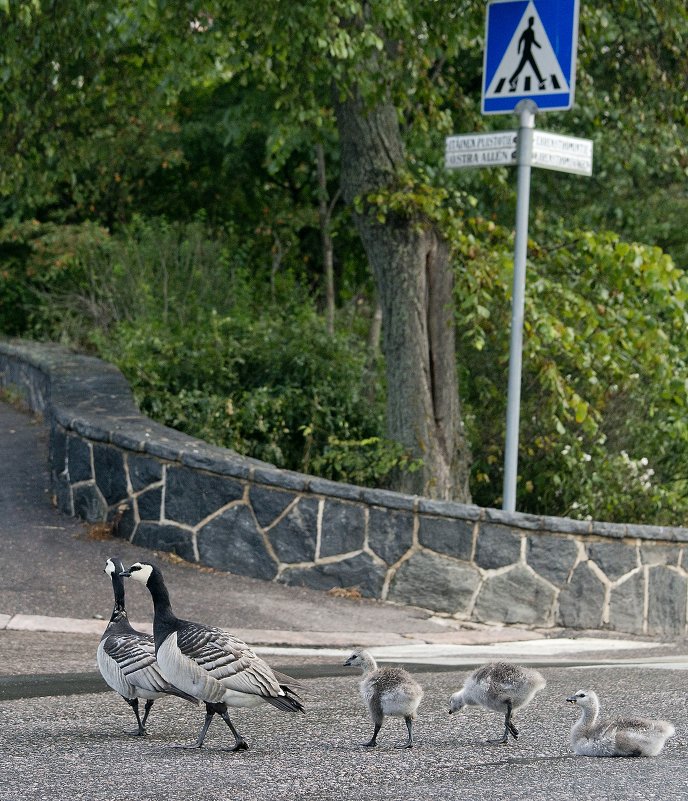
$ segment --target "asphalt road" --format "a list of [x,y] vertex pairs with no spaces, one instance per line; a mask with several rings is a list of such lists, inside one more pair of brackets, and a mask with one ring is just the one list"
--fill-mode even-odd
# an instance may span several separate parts
[[[233,714],[234,723],[250,743],[250,751],[237,754],[222,750],[234,742],[224,724],[216,718],[203,750],[182,750],[171,746],[192,741],[202,721],[202,711],[177,699],[160,700],[152,710],[147,738],[130,737],[134,715],[114,692],[0,702],[2,769],[0,798],[15,801],[35,798],[140,801],[214,801],[249,798],[257,801],[383,799],[398,801],[425,799],[461,799],[465,801],[492,799],[575,799],[619,801],[630,799],[688,799],[688,730],[684,671],[668,670],[557,668],[543,670],[549,684],[519,716],[520,740],[507,746],[486,744],[485,739],[501,734],[500,717],[477,709],[449,717],[448,697],[459,687],[465,672],[415,671],[425,691],[416,726],[417,747],[408,751],[393,747],[405,738],[405,725],[398,719],[386,719],[376,750],[359,746],[372,732],[357,690],[357,674],[308,679],[307,715],[282,713],[268,706]],[[648,759],[596,759],[573,756],[567,737],[577,711],[565,704],[565,696],[581,688],[597,689],[606,711],[668,718],[675,722],[677,733],[659,757]]]

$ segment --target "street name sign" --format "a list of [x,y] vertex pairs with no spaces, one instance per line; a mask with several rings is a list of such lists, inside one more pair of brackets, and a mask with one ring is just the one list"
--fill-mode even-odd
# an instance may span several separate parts
[[486,33],[483,71],[482,114],[513,113],[519,101],[530,100],[534,102],[538,111],[566,110],[572,107],[574,101],[579,0],[489,0],[486,13]]
[[[512,166],[517,164],[518,132],[513,130],[488,133],[465,134],[447,137],[445,149],[445,168],[452,169],[504,166]],[[533,137],[531,162],[532,166],[564,172],[591,176],[593,161],[593,141],[587,139],[534,130]]]
[[515,130],[490,133],[480,133],[459,135],[446,138],[445,157],[445,166],[450,169],[495,166],[507,166],[516,164],[516,146],[517,134]]
[[550,133],[534,129],[533,136],[532,166],[588,176],[592,176],[593,148],[592,140]]

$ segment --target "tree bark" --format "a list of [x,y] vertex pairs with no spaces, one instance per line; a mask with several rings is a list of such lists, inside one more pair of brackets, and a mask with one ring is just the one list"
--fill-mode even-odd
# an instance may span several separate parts
[[[395,218],[380,224],[372,215],[356,214],[356,224],[374,274],[383,315],[383,351],[385,356],[388,387],[387,412],[387,433],[390,438],[401,443],[415,456],[423,459],[424,467],[420,471],[399,475],[395,490],[470,503],[469,478],[470,453],[462,425],[457,379],[452,289],[453,276],[448,245],[432,224],[418,225],[418,220]],[[357,96],[336,103],[337,123],[340,137],[342,190],[346,201],[390,187],[404,162],[403,146],[394,105],[382,102],[367,110]]]
[[330,336],[334,336],[335,308],[335,297],[333,259],[333,245],[330,230],[330,223],[332,211],[332,204],[328,204],[326,168],[324,149],[321,143],[316,143],[316,152],[318,183],[318,203],[321,244],[325,282],[326,320],[327,330]]

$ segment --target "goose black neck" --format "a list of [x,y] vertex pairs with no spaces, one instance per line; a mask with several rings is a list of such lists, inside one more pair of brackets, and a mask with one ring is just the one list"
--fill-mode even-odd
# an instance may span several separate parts
[[177,619],[172,610],[168,591],[163,578],[162,574],[159,569],[154,567],[152,572],[147,581],[147,585],[152,597],[154,608],[154,636],[157,648],[174,629],[177,623]]
[[112,574],[112,580],[114,599],[114,606],[110,622],[113,622],[127,616],[126,615],[125,604],[125,597],[124,582],[121,576],[120,576],[115,573]]

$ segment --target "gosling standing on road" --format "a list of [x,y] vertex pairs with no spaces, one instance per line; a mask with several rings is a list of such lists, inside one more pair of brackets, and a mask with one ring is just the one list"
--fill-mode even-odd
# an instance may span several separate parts
[[621,718],[604,721],[598,720],[599,701],[595,692],[587,690],[581,690],[566,699],[569,703],[579,706],[582,714],[571,730],[571,744],[575,753],[579,755],[605,757],[630,756],[655,756],[659,754],[668,738],[672,737],[675,733],[674,725],[668,721],[643,718]]
[[410,749],[413,745],[413,725],[418,707],[423,696],[423,690],[411,675],[402,668],[387,667],[379,668],[373,656],[367,650],[356,650],[343,665],[362,668],[363,676],[360,686],[361,695],[368,708],[374,727],[372,738],[361,745],[374,748],[377,744],[377,736],[380,730],[385,716],[393,716],[404,717],[408,731],[408,738],[406,742],[395,747]]
[[512,714],[515,709],[523,708],[529,704],[536,693],[545,687],[546,682],[543,676],[536,670],[505,662],[497,662],[482,666],[467,678],[462,689],[451,696],[449,714],[460,711],[464,706],[475,705],[491,711],[499,712],[505,714],[505,728],[502,738],[487,741],[495,743],[507,743],[509,732],[514,739],[518,739],[518,731],[512,720]]

